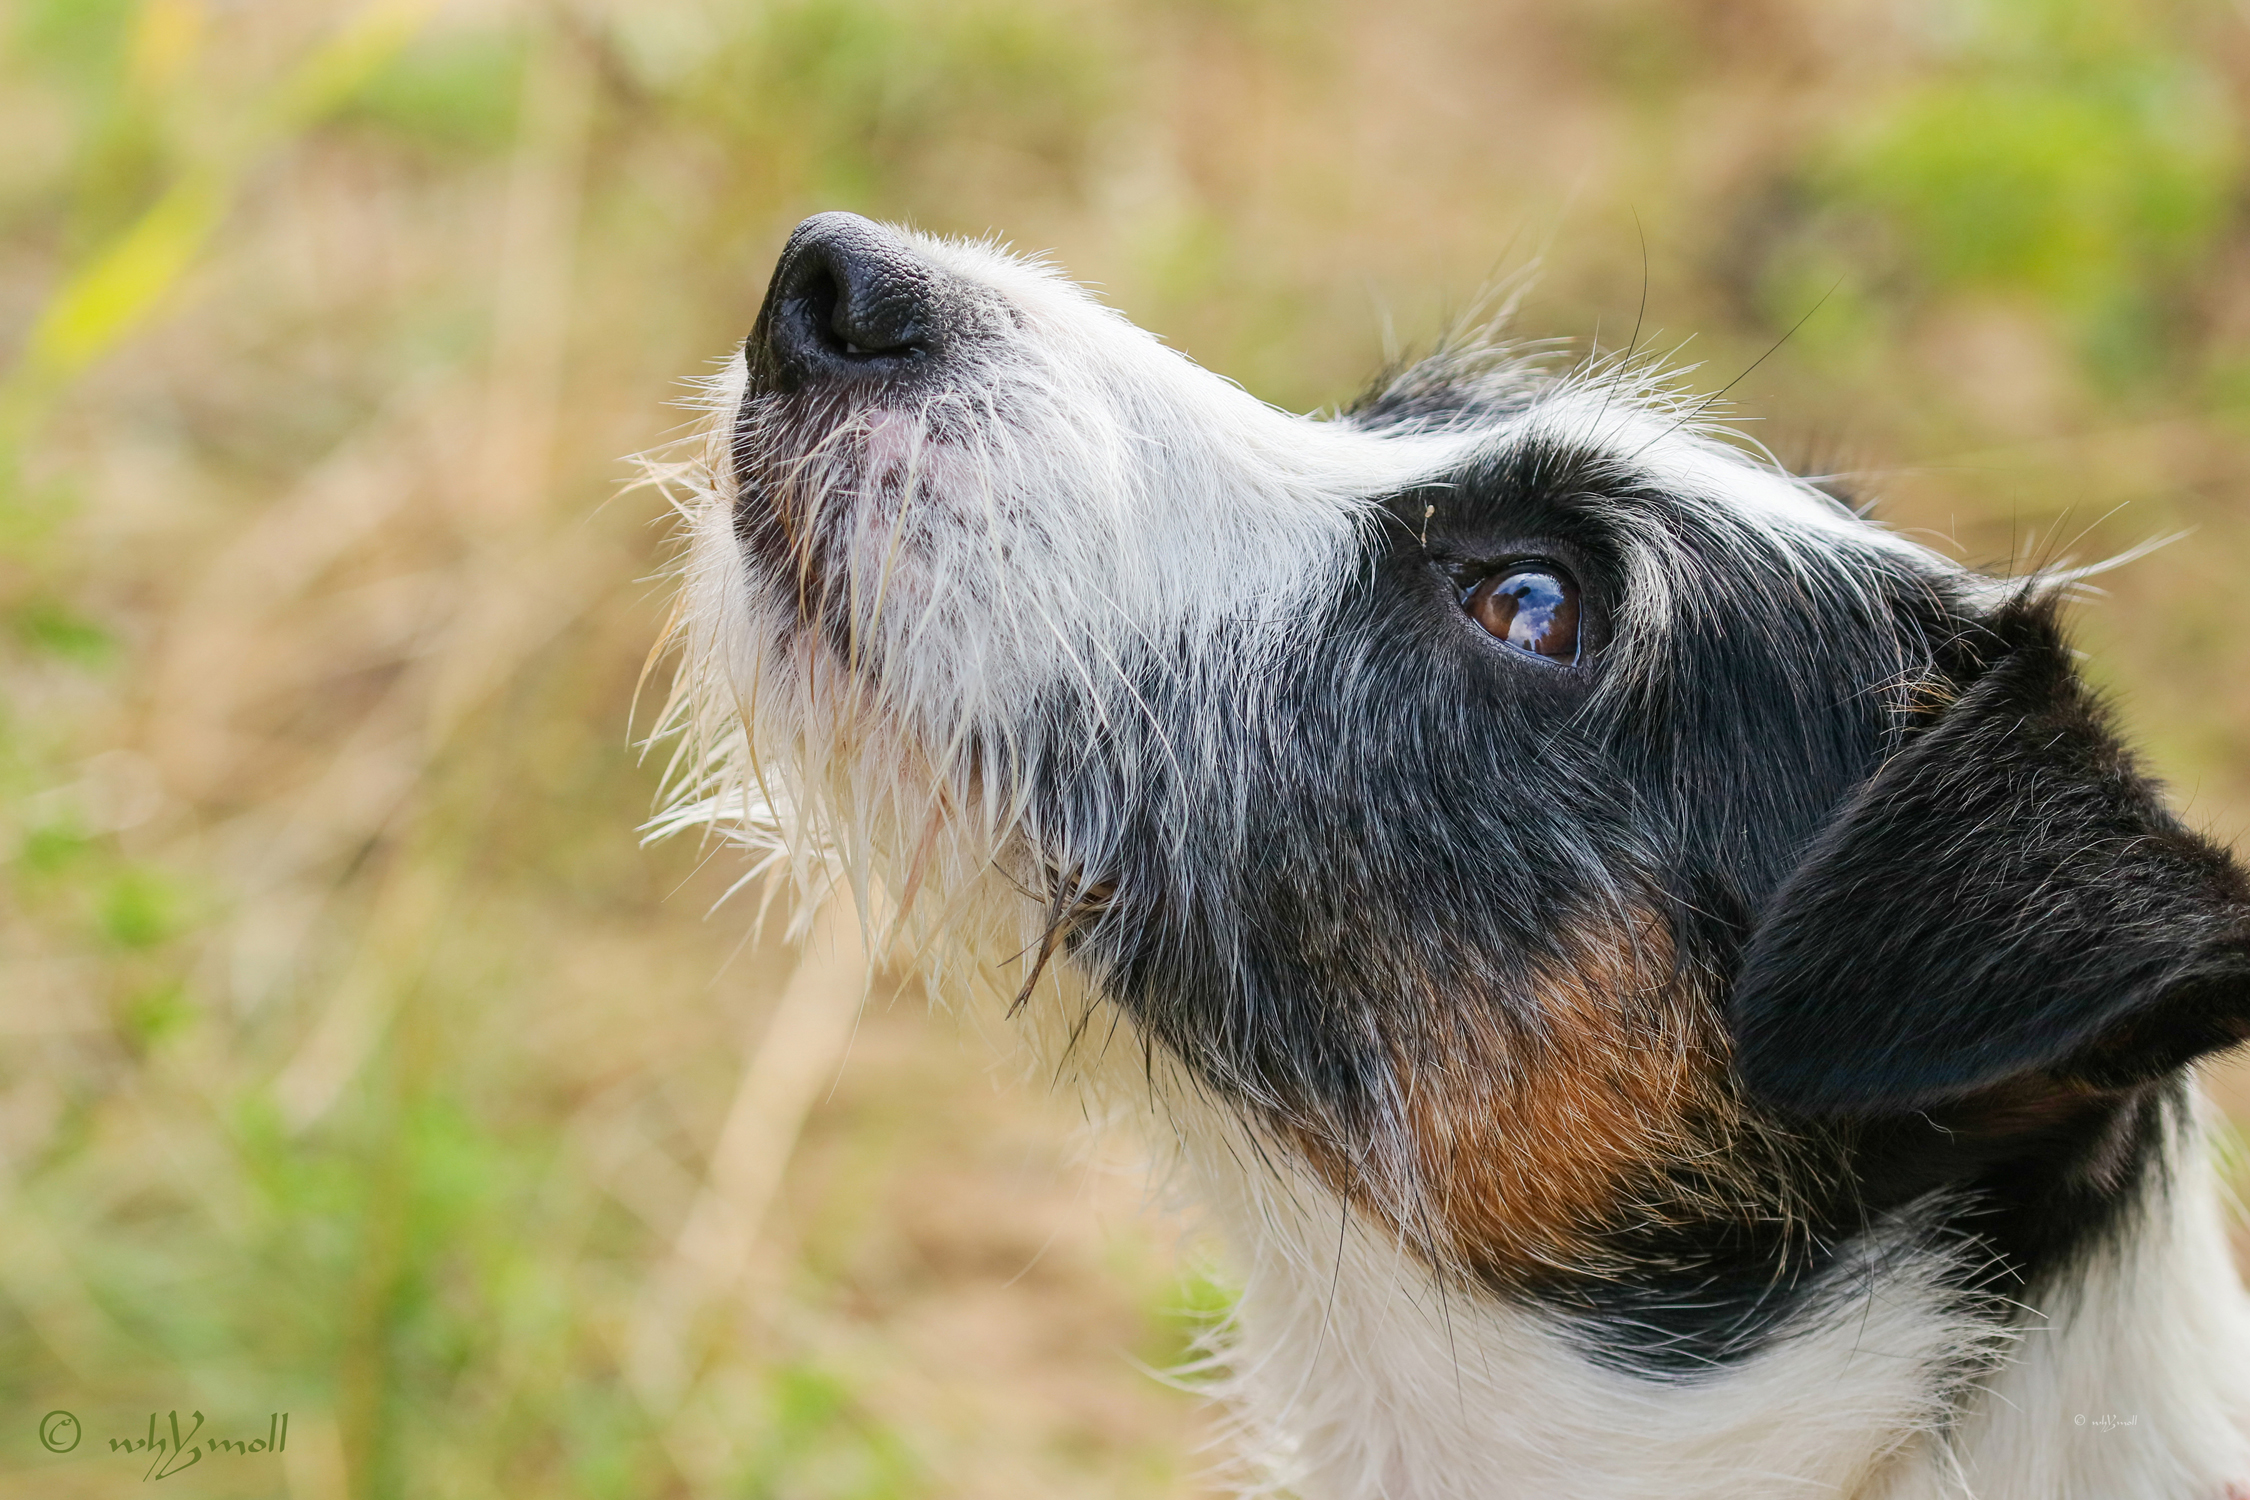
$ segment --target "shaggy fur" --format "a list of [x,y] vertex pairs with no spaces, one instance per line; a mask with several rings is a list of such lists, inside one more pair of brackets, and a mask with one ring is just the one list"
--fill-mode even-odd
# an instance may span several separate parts
[[[712,387],[708,447],[666,470],[689,531],[672,704],[677,798],[658,825],[733,831],[810,902],[844,882],[962,980],[1002,978],[1032,1032],[1097,1093],[1140,1103],[1236,1253],[1244,1292],[1213,1365],[1239,1421],[1242,1487],[1336,1500],[1802,1496],[2218,1500],[2250,1476],[2250,1313],[2227,1259],[2185,1066],[2250,1033],[2250,887],[2227,856],[2174,821],[2077,677],[2056,616],[2060,579],[1990,580],[1877,527],[1701,424],[1704,406],[1630,359],[1555,371],[1491,346],[1445,350],[1328,421],[1284,415],[1195,367],[1035,262],[823,214],[793,235],[745,352]],[[1527,572],[1572,608],[1576,634],[1548,655],[1509,645],[1469,608],[1479,586]]]

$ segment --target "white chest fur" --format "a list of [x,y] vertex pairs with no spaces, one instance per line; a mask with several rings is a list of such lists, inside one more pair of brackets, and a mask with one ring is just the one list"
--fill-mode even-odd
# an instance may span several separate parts
[[[2215,1184],[2199,1153],[2183,1153],[2112,1247],[2090,1253],[2079,1274],[2023,1310],[1996,1349],[1990,1324],[1964,1316],[1942,1290],[1947,1264],[1907,1236],[1858,1248],[1790,1330],[1752,1357],[1691,1381],[1648,1379],[1594,1363],[1551,1317],[1436,1283],[1425,1268],[1310,1180],[1281,1178],[1207,1116],[1186,1142],[1186,1174],[1236,1254],[1245,1292],[1224,1346],[1222,1394],[1236,1413],[1250,1467],[1236,1477],[1250,1493],[1289,1492],[1310,1500],[1749,1500],[1816,1495],[1879,1500],[2223,1500],[2250,1476],[2250,1308],[2228,1255]],[[1987,1372],[1964,1388],[1961,1371],[1982,1359]]]

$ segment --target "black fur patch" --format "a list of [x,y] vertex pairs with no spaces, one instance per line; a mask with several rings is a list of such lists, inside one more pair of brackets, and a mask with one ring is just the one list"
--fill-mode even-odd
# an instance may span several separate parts
[[[1737,1026],[1748,1102],[1797,1142],[1770,1165],[1792,1214],[1648,1215],[1652,1181],[1597,1234],[1586,1275],[1555,1266],[1494,1289],[1543,1299],[1584,1327],[1590,1348],[1618,1366],[1674,1377],[1750,1354],[1802,1312],[1841,1248],[1933,1193],[1952,1205],[1925,1232],[1964,1243],[1964,1299],[2033,1283],[2103,1230],[2159,1158],[2166,1070],[2237,1035],[2238,877],[2221,854],[2177,828],[2124,758],[2073,672],[2047,607],[2019,604],[1985,617],[1952,582],[1873,549],[1811,562],[1643,482],[1602,452],[1528,445],[1391,504],[1395,523],[1300,655],[1222,690],[1148,662],[1145,727],[1118,732],[1040,798],[1052,840],[1116,893],[1073,942],[1129,1014],[1227,1096],[1372,1161],[1401,1127],[1400,1037],[1428,1032],[1429,1005],[1496,1006],[1539,1024],[1528,975],[1567,956],[1570,938],[1644,902],[1665,912],[1680,976],[1704,979]],[[1577,670],[1506,654],[1461,619],[1453,581],[1464,567],[1517,555],[1555,556],[1579,575],[1607,638]],[[1626,589],[1654,560],[1671,569],[1669,617],[1637,620]],[[1720,1198],[1673,1168],[1677,1203]],[[1169,775],[1183,747],[1209,759]],[[1959,699],[1933,716],[1930,692]]]
[[2036,1070],[2104,1088],[2150,1080],[2250,1032],[2250,887],[2225,853],[2181,827],[2134,768],[2074,671],[2049,609],[2019,604],[1987,624],[2003,654],[1869,783],[1815,843],[1752,937],[1732,1003],[1739,1072],[1759,1097],[1800,1115],[1895,1113],[1953,1099]]

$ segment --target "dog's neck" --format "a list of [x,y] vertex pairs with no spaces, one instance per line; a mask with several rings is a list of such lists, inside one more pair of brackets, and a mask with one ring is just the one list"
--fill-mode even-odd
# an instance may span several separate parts
[[1993,1323],[1962,1312],[1955,1257],[1975,1249],[1936,1250],[1905,1221],[1845,1252],[1790,1327],[1758,1352],[1695,1378],[1650,1378],[1604,1366],[1552,1315],[1437,1281],[1387,1236],[1352,1217],[1320,1186],[1283,1178],[1214,1119],[1187,1139],[1187,1171],[1237,1255],[1244,1294],[1225,1347],[1226,1395],[1268,1472],[1249,1482],[1287,1486],[1306,1500],[1731,1500],[1822,1494],[1864,1500],[2250,1500],[2250,1307],[2230,1259],[2215,1184],[2195,1136],[2173,1146],[2113,1243],[2020,1299],[2022,1307],[1996,1340]]

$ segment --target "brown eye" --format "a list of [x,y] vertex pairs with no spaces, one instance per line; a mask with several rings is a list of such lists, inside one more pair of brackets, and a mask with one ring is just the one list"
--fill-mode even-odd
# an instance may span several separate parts
[[1478,624],[1500,641],[1523,651],[1567,663],[1577,661],[1580,648],[1580,607],[1578,586],[1566,575],[1551,568],[1526,566],[1497,574],[1474,585],[1463,596],[1463,607]]

